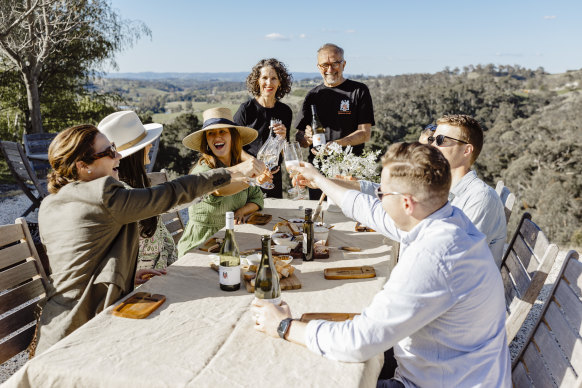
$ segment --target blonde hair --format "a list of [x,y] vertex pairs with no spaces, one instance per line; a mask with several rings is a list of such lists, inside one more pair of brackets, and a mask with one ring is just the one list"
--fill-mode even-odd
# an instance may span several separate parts
[[48,191],[54,195],[64,186],[79,179],[76,163],[78,161],[83,161],[89,164],[92,162],[91,156],[95,153],[94,148],[94,142],[95,138],[100,132],[94,125],[84,124],[68,128],[61,132],[54,138],[49,147],[48,156],[52,170],[48,175]]
[[444,124],[459,128],[461,131],[460,140],[467,142],[473,146],[473,150],[471,158],[471,165],[475,162],[481,152],[483,145],[483,130],[479,122],[470,116],[462,114],[456,114],[452,115],[445,115],[437,120],[437,125]]
[[397,181],[399,185],[405,188],[406,193],[413,195],[419,202],[423,202],[434,199],[440,203],[447,201],[451,183],[451,177],[450,166],[447,160],[438,148],[416,142],[412,143],[407,143],[396,143],[389,147],[382,159],[382,166],[389,171],[390,181]]

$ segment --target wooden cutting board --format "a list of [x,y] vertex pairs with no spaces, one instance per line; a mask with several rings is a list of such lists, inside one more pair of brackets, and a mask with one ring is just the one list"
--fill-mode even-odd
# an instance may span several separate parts
[[[302,286],[300,281],[298,277],[294,274],[293,274],[289,276],[290,277],[280,279],[280,284],[281,290],[285,290],[300,289]],[[245,284],[246,288],[249,293],[254,293],[254,286],[251,285],[250,281],[245,280]]]
[[217,239],[216,237],[212,237],[198,247],[200,250],[208,252],[218,252],[220,249],[220,244],[222,243],[222,239]]
[[112,314],[116,316],[135,319],[141,319],[146,317],[154,311],[166,300],[165,296],[158,294],[152,294],[144,292],[138,292],[119,304],[113,309]]
[[370,266],[362,266],[360,267],[348,267],[328,268],[324,270],[324,277],[330,280],[351,279],[372,278],[376,276],[374,268]]
[[252,213],[246,221],[247,224],[264,225],[265,225],[271,221],[272,217],[272,215],[268,214],[256,213]]
[[352,320],[359,313],[305,313],[301,316],[300,321],[304,322],[308,322],[312,320],[318,320],[339,321]]

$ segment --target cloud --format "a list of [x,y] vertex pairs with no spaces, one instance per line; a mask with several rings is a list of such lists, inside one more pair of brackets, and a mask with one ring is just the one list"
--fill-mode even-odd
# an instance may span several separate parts
[[354,29],[349,29],[344,32],[348,33],[356,33],[356,30]]
[[307,35],[303,33],[299,35],[299,38],[304,39],[308,36]]
[[554,15],[550,15],[552,16],[544,16],[544,19],[547,20],[552,20],[558,18]]
[[270,40],[279,40],[277,41],[289,40],[289,38],[279,33],[270,33],[265,36],[265,39]]

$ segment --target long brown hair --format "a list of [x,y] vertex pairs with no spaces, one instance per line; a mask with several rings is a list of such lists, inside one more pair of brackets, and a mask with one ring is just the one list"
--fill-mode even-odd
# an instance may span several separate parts
[[[228,128],[231,136],[231,147],[230,151],[231,157],[231,166],[234,165],[239,164],[242,160],[241,156],[242,152],[242,140],[240,135],[237,129],[232,127]],[[218,163],[218,158],[214,155],[209,146],[206,138],[206,134],[204,133],[201,139],[201,146],[200,157],[198,161],[198,164],[204,163],[212,168],[216,168]]]
[[57,135],[50,144],[48,152],[49,162],[53,170],[48,175],[48,191],[54,195],[64,186],[79,179],[76,163],[81,160],[91,164],[91,156],[95,153],[94,146],[94,142],[95,138],[100,132],[94,125],[84,124],[71,127],[64,130]]
[[[152,187],[146,171],[144,162],[145,152],[145,148],[142,149],[121,159],[118,170],[120,180],[126,183],[133,188],[145,188]],[[144,238],[150,238],[154,235],[157,228],[158,216],[154,216],[149,218],[139,221],[140,236]]]

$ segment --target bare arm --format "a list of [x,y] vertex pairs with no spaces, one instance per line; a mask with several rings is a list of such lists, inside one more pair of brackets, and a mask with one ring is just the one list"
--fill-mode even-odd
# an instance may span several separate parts
[[256,203],[252,202],[248,202],[243,206],[235,211],[234,213],[234,217],[236,224],[240,224],[244,223],[244,220],[245,216],[259,210],[259,206]]
[[371,136],[371,126],[370,122],[365,124],[359,124],[357,130],[345,137],[333,141],[343,147],[350,145],[354,146],[357,145],[362,144],[370,140]]

